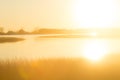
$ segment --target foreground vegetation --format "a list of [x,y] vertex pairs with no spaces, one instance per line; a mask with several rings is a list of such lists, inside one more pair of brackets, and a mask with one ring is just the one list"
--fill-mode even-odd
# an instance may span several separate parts
[[17,59],[13,61],[5,61],[1,60],[0,63],[0,80],[120,80],[120,63],[115,61],[114,63],[114,61],[98,63],[90,63],[90,62],[83,59],[48,59],[30,60],[19,60]]

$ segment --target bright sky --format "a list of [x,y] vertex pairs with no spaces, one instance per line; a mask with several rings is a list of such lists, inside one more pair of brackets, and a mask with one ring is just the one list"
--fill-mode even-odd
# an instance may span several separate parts
[[28,30],[31,30],[37,27],[44,28],[82,28],[101,27],[120,27],[120,1],[118,0],[0,0],[0,26],[5,28],[6,29],[14,29],[14,30],[18,29],[22,27]]

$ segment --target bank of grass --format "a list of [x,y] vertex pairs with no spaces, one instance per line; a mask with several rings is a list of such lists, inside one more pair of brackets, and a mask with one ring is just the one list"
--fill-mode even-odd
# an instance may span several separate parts
[[8,60],[6,61],[0,60],[0,80],[120,80],[120,64],[118,61],[116,65],[113,61],[111,64],[107,62],[107,63],[105,62],[100,64],[96,64],[90,63],[90,62],[83,59],[66,59],[62,58],[64,59],[48,59],[30,60],[23,60],[17,59],[13,61]]
[[11,37],[0,37],[0,43],[12,42],[16,42],[24,40],[23,38]]

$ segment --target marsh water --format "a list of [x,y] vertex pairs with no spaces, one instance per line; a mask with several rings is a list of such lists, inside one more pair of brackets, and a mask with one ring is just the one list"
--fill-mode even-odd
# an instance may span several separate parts
[[40,38],[40,35],[20,35],[12,36],[8,35],[10,36],[1,36],[4,37],[14,37],[25,38],[25,40],[16,42],[12,42],[0,43],[0,59],[6,59],[23,58],[28,59],[45,58],[58,58],[69,57],[73,58],[75,57],[80,58],[78,57],[83,57],[84,54],[92,54],[90,55],[103,54],[104,52],[105,56],[106,56],[110,54],[116,54],[120,53],[120,38],[88,38]]

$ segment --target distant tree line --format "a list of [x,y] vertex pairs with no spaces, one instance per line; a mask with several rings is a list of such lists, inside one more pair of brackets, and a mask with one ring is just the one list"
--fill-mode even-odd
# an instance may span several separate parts
[[76,30],[78,29],[75,30],[69,29],[48,29],[46,28],[36,29],[30,32],[26,31],[22,28],[17,31],[8,30],[7,32],[4,32],[4,30],[1,26],[0,28],[0,35],[16,35],[29,34],[68,34],[75,33],[79,33],[84,31],[85,33],[85,30],[79,30],[81,29]]

